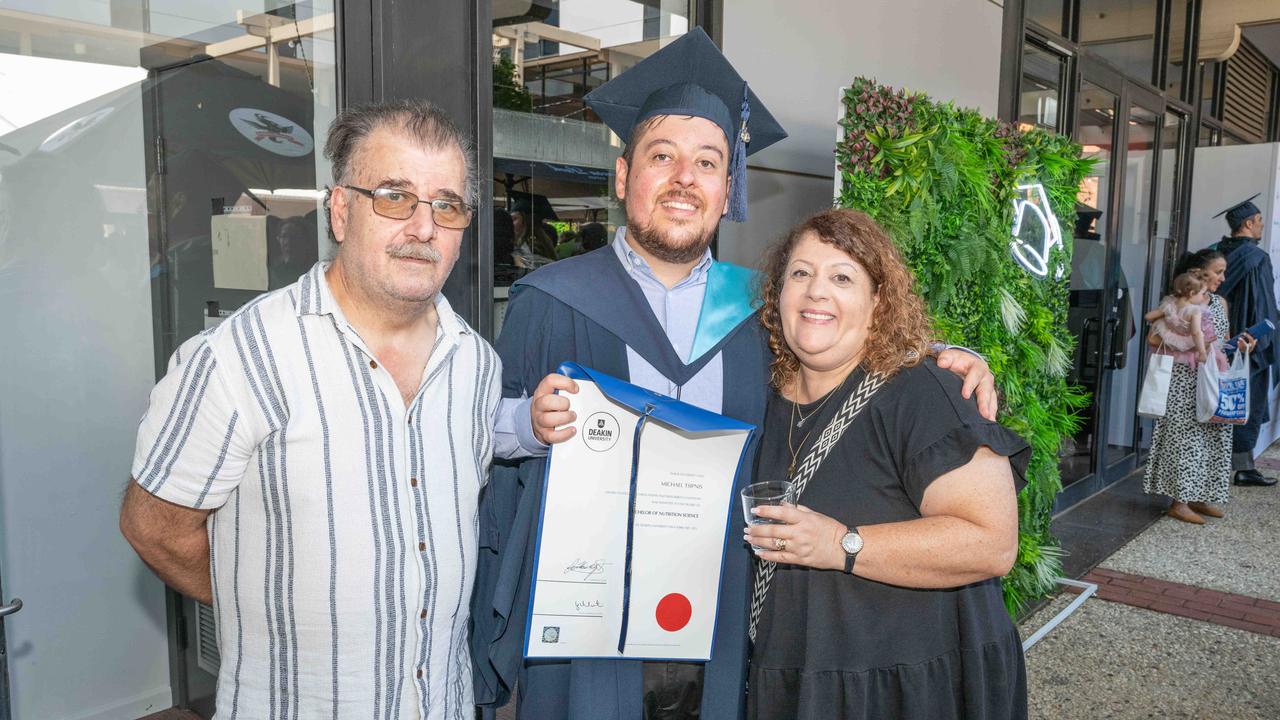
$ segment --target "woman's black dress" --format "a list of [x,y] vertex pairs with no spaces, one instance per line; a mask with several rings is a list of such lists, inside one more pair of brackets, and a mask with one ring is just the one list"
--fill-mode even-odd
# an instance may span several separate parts
[[[779,564],[764,606],[752,657],[748,694],[748,717],[753,720],[944,719],[957,718],[1001,720],[1026,717],[1026,678],[1020,639],[1004,607],[998,578],[947,590],[924,590],[893,586],[838,572]],[[883,386],[845,432],[808,484],[798,502],[853,527],[916,519],[925,490],[934,479],[969,462],[981,445],[1010,458],[1019,491],[1031,451],[1021,437],[980,416],[973,401],[960,398],[961,379],[929,360],[901,371]],[[792,420],[791,402],[774,393],[770,398],[756,480],[783,479],[792,460],[787,437]],[[800,463],[832,416],[864,376],[858,369],[819,412],[792,431]],[[821,401],[799,407],[806,416]],[[812,431],[802,450],[798,448],[805,431]]]

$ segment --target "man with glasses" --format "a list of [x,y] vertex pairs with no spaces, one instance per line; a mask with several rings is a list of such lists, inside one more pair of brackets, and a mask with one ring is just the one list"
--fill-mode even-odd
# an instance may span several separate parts
[[332,124],[325,150],[337,183],[327,202],[331,236],[340,248],[332,263],[318,263],[295,283],[251,301],[220,325],[183,343],[154,391],[139,430],[133,471],[121,515],[122,532],[147,564],[171,587],[217,609],[221,664],[217,696],[219,717],[472,719],[475,715],[468,648],[469,604],[477,557],[475,522],[479,492],[488,474],[501,367],[493,349],[454,312],[440,290],[457,259],[476,193],[471,145],[440,110],[423,102],[401,102],[346,110]]
[[[737,720],[743,712],[747,650],[747,611],[751,558],[745,542],[726,542],[712,657],[705,663],[594,659],[523,661],[523,650],[547,445],[574,437],[568,399],[555,393],[577,391],[573,381],[554,372],[561,362],[573,361],[715,412],[758,425],[763,419],[771,356],[752,304],[752,271],[713,260],[709,249],[723,215],[742,222],[746,214],[746,156],[784,138],[786,134],[702,30],[698,27],[588,95],[585,102],[628,144],[616,166],[616,191],[626,208],[627,226],[619,229],[611,246],[553,264],[516,282],[497,346],[504,362],[503,395],[496,433],[497,455],[515,462],[495,466],[480,515],[481,565],[473,608],[478,700],[484,705],[501,706],[518,686],[521,720]],[[994,416],[994,391],[984,362],[960,350],[941,360],[958,372],[972,370],[965,392],[980,384],[984,409]],[[738,480],[750,478],[752,450]]]

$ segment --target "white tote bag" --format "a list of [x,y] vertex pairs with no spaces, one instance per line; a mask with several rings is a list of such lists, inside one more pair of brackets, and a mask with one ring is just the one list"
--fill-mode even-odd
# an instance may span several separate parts
[[1138,409],[1138,414],[1142,416],[1159,419],[1165,417],[1170,386],[1173,361],[1172,355],[1152,353],[1149,359],[1148,366],[1140,394]]
[[1197,371],[1197,421],[1203,423],[1242,424],[1247,421],[1249,410],[1249,353],[1242,351],[1236,353],[1227,371],[1220,371],[1211,353],[1208,361],[1200,364]]

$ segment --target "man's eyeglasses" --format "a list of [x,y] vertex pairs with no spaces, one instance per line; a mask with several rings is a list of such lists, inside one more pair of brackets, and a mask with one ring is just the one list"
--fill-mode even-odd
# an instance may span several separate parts
[[381,216],[398,220],[407,220],[415,213],[418,203],[430,205],[434,224],[449,229],[465,229],[471,221],[473,208],[459,200],[438,199],[422,200],[414,194],[400,189],[382,187],[372,190],[349,185],[341,185],[371,199],[374,212]]

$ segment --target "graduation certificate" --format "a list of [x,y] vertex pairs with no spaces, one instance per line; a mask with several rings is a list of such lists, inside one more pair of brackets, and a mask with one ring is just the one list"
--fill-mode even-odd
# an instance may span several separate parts
[[528,658],[597,657],[707,661],[711,655],[723,556],[733,504],[736,478],[754,427],[663,396],[569,362],[559,370],[577,381],[579,393],[567,395],[576,414],[574,437],[553,446],[548,458],[524,651]]

